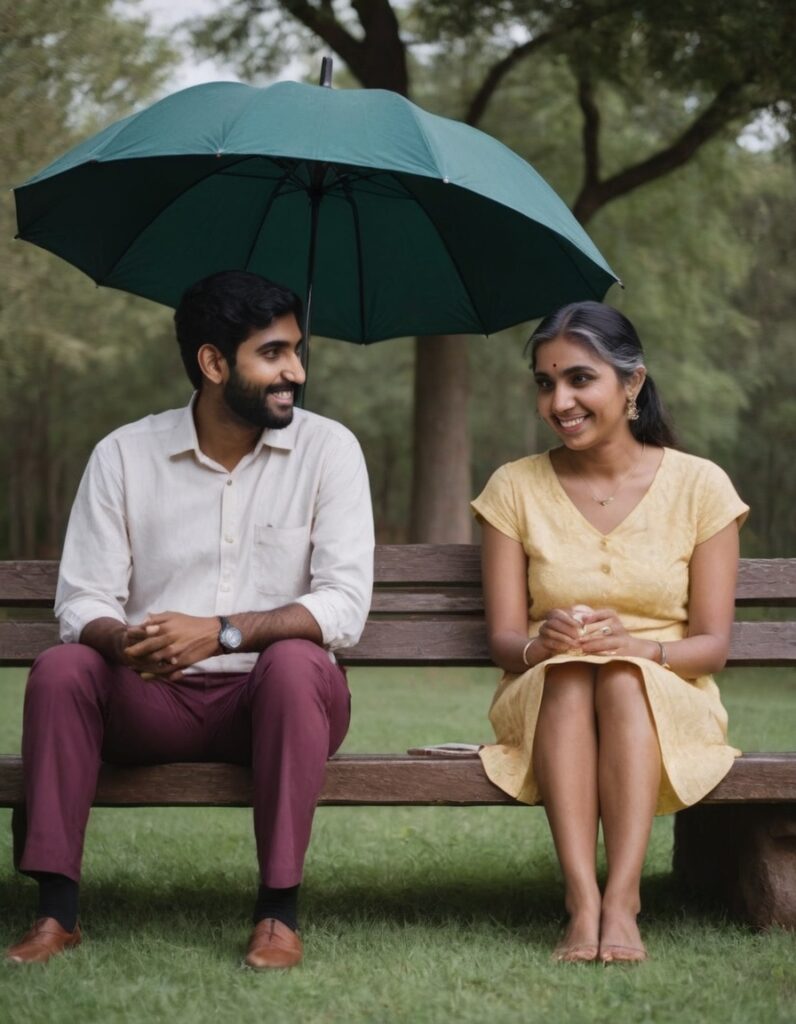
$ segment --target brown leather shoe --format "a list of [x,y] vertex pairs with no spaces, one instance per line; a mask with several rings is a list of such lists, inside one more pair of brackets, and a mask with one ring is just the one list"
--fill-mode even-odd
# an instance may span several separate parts
[[16,964],[34,963],[45,964],[51,957],[78,946],[82,939],[80,927],[76,926],[74,932],[68,932],[53,918],[39,918],[18,944],[8,947],[5,957],[7,963]]
[[290,968],[300,963],[303,956],[303,948],[299,935],[282,922],[273,918],[266,918],[257,923],[250,938],[244,965],[255,969]]

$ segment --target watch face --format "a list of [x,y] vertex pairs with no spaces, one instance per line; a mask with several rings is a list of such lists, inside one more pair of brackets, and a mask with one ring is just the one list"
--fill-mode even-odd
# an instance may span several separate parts
[[228,650],[236,650],[241,646],[242,640],[242,635],[240,630],[234,625],[227,623],[221,631],[219,635],[219,640],[222,646]]

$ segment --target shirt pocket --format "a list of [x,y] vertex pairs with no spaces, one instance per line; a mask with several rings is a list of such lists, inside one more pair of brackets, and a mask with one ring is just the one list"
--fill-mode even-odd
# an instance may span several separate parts
[[254,524],[254,579],[257,590],[264,595],[278,595],[295,597],[309,590],[310,549],[308,526],[288,528]]

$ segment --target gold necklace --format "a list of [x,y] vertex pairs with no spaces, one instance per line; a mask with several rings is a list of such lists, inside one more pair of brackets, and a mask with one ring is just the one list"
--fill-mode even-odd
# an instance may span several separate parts
[[606,507],[613,502],[626,481],[638,467],[643,458],[645,451],[645,443],[642,443],[642,450],[638,458],[624,474],[620,478],[613,493],[605,498],[600,498],[595,495],[590,486],[585,476],[572,466],[577,476],[582,479],[593,501],[602,507]]

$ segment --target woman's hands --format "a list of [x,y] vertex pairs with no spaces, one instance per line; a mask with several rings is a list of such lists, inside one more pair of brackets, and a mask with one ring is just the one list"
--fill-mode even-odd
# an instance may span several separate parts
[[545,658],[564,653],[603,655],[623,654],[627,656],[654,658],[657,646],[654,642],[641,640],[628,633],[614,609],[595,610],[585,605],[576,605],[569,609],[553,609],[542,623],[539,632],[539,645],[545,653]]
[[584,634],[583,619],[585,615],[591,614],[592,610],[584,605],[578,605],[568,609],[553,609],[543,621],[538,632],[537,643],[540,650],[544,652],[543,659],[564,653],[581,653],[581,641]]

